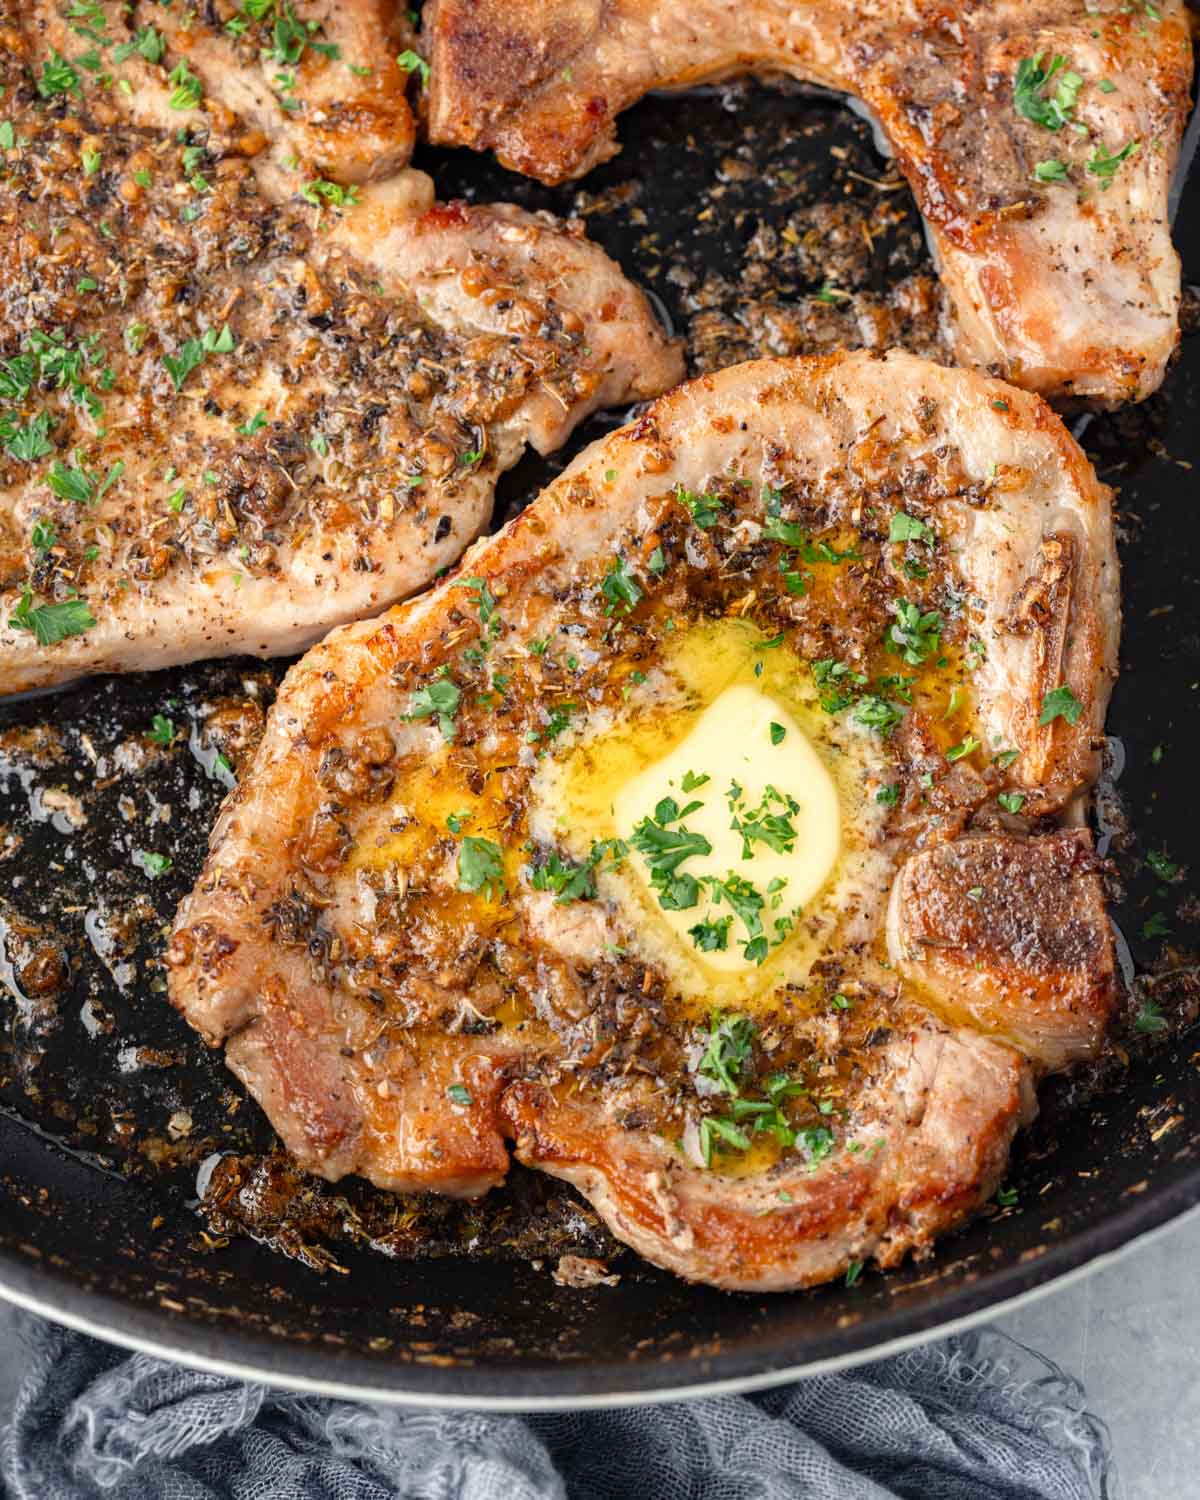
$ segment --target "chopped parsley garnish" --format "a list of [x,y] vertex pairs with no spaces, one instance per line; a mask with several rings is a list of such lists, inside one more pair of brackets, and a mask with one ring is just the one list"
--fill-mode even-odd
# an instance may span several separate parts
[[23,401],[28,395],[39,374],[39,363],[35,356],[23,353],[9,360],[0,361],[0,399],[15,401]]
[[1035,180],[1045,183],[1061,183],[1069,181],[1069,175],[1067,167],[1060,159],[1049,159],[1037,162],[1034,166],[1032,174]]
[[498,601],[485,580],[477,576],[472,576],[458,581],[454,586],[469,590],[476,595],[478,603],[478,612],[480,623],[486,626],[491,624],[497,613]]
[[204,90],[200,79],[192,73],[186,60],[181,60],[168,75],[168,80],[173,86],[168,102],[170,108],[177,111],[189,110],[198,106],[203,98]]
[[1001,1186],[997,1190],[995,1196],[996,1203],[1002,1207],[1008,1207],[1015,1206],[1019,1201],[1019,1192],[1014,1188]]
[[776,722],[772,721],[769,726],[769,733],[771,744],[776,747],[783,741],[786,735],[786,730],[784,726]]
[[120,477],[124,471],[125,465],[124,460],[116,460],[111,466],[95,492],[94,503],[98,504],[100,500]]
[[715,1010],[712,1015],[706,1048],[697,1067],[697,1072],[714,1084],[724,1093],[735,1097],[740,1094],[740,1081],[751,1054],[755,1030],[753,1022],[745,1015],[734,1013],[723,1015]]
[[30,541],[31,549],[40,557],[49,552],[57,543],[58,539],[54,522],[40,520],[35,522],[31,530]]
[[1098,144],[1093,154],[1086,163],[1086,169],[1089,174],[1101,179],[1100,184],[1102,191],[1106,190],[1111,184],[1119,167],[1133,156],[1140,148],[1140,142],[1131,141],[1115,153],[1110,155],[1102,144]]
[[430,66],[421,56],[411,49],[406,49],[397,56],[396,61],[399,67],[410,74],[415,72],[419,75],[422,87],[427,86],[430,76]]
[[698,1124],[698,1143],[703,1166],[711,1167],[715,1149],[749,1150],[753,1135],[770,1131],[785,1149],[799,1144],[811,1163],[832,1150],[832,1134],[823,1126],[796,1132],[790,1126],[782,1109],[789,1097],[806,1092],[804,1084],[778,1072],[763,1080],[762,1088],[767,1098],[751,1099],[743,1095],[743,1078],[751,1056],[755,1030],[752,1021],[744,1015],[712,1013],[704,1051],[697,1066],[697,1074],[710,1085],[709,1092],[722,1092],[731,1100],[728,1115],[702,1115]]
[[406,717],[412,721],[436,716],[443,737],[448,741],[453,741],[456,731],[453,719],[461,701],[461,691],[455,682],[448,677],[442,677],[415,691],[410,701],[410,710]]
[[832,1152],[834,1144],[834,1135],[828,1127],[819,1125],[807,1127],[795,1133],[795,1142],[811,1166],[815,1166],[827,1158]]
[[712,845],[706,837],[682,827],[670,828],[670,824],[679,822],[701,804],[692,802],[681,809],[673,798],[664,798],[657,804],[653,817],[645,817],[635,826],[629,842],[647,861],[650,881],[662,906],[668,910],[688,910],[699,902],[700,887],[697,878],[678,869],[690,857],[712,854]]
[[706,1168],[711,1166],[714,1147],[721,1145],[726,1145],[740,1151],[747,1151],[752,1144],[749,1136],[730,1119],[711,1115],[701,1117],[699,1130],[701,1155]]
[[[1082,76],[1068,69],[1064,56],[1056,55],[1043,67],[1043,53],[1020,60],[1014,77],[1013,100],[1017,113],[1046,129],[1057,131],[1070,121],[1083,80]],[[1057,79],[1053,94],[1048,96],[1045,91],[1053,79]]]
[[610,564],[601,583],[601,591],[606,601],[605,615],[626,614],[633,609],[643,596],[644,591],[622,556],[618,555]]
[[259,409],[248,421],[237,425],[236,429],[242,436],[252,437],[266,425],[268,420],[265,411]]
[[336,208],[346,208],[355,206],[359,201],[360,188],[356,185],[345,186],[324,178],[316,178],[303,185],[299,191],[302,198],[312,205],[319,208],[326,204]]
[[449,831],[457,835],[470,820],[473,815],[469,810],[459,810],[446,815],[445,823]]
[[1153,1034],[1161,1032],[1168,1028],[1168,1021],[1155,1001],[1151,998],[1147,997],[1143,1002],[1134,1020],[1134,1030],[1141,1034]]
[[49,60],[44,61],[42,74],[37,83],[37,91],[44,98],[50,98],[70,92],[81,93],[81,81],[76,68],[52,48]]
[[[774,787],[768,786],[765,790],[759,807],[753,810],[744,810],[741,796],[731,799],[731,828],[743,837],[743,859],[752,859],[754,842],[762,842],[776,853],[790,853],[794,848],[798,832],[790,819],[799,811],[799,804],[791,797],[777,791]],[[785,810],[781,812],[770,811],[772,804]]]
[[209,354],[233,352],[235,345],[235,338],[226,322],[219,331],[213,328],[206,329],[200,338],[192,338],[185,341],[176,356],[164,355],[161,361],[171,377],[176,391],[180,390],[190,374],[202,363]]
[[861,554],[852,548],[841,552],[825,541],[812,542],[806,541],[799,549],[800,555],[804,561],[811,563],[839,564],[848,561],[861,561]]
[[761,914],[765,904],[764,897],[750,881],[731,872],[722,880],[708,876],[705,884],[714,903],[727,902],[747,932],[747,940],[742,944],[746,961],[761,964],[767,956],[769,945],[763,929]]
[[1025,801],[1025,795],[1017,792],[1002,792],[997,795],[997,803],[1007,812],[1014,815],[1019,813]]
[[1074,695],[1069,685],[1064,684],[1047,693],[1044,697],[1038,723],[1042,726],[1048,725],[1061,716],[1071,726],[1077,723],[1083,713],[1083,705]]
[[1179,874],[1179,865],[1170,859],[1165,851],[1151,851],[1146,855],[1145,864],[1162,880],[1168,882],[1173,881]]
[[900,792],[900,787],[897,783],[881,787],[876,791],[875,798],[876,803],[892,807],[898,803]]
[[120,44],[113,51],[113,62],[120,63],[125,61],[136,52],[149,63],[156,64],[161,62],[166,50],[166,42],[162,35],[150,24],[139,29],[132,41]]
[[845,1276],[844,1283],[847,1288],[854,1286],[860,1278],[864,1266],[864,1262],[860,1260],[853,1260],[848,1264]]
[[173,860],[167,855],[152,851],[138,850],[134,859],[151,879],[156,879],[166,873],[172,868]]
[[70,637],[81,634],[97,624],[85,600],[74,599],[52,604],[34,606],[32,591],[26,588],[17,607],[10,612],[8,622],[9,628],[32,633],[40,646],[50,646]]
[[554,851],[544,864],[531,867],[531,884],[536,891],[554,891],[557,905],[566,905],[577,900],[589,900],[595,898],[596,890],[593,869],[604,851],[594,846],[591,859],[582,864],[564,860]]
[[6,414],[0,418],[0,434],[3,438],[6,450],[15,458],[25,462],[33,462],[51,453],[54,449],[48,440],[48,434],[53,424],[53,418],[48,411],[43,410],[35,415],[27,424],[14,427],[10,416]]
[[711,779],[708,774],[697,774],[689,770],[684,773],[681,784],[682,790],[686,793],[693,791],[708,783]]
[[1141,935],[1143,939],[1150,940],[1167,936],[1169,932],[1169,925],[1165,914],[1161,912],[1155,912],[1142,924]]
[[896,600],[897,619],[890,627],[886,636],[887,649],[902,656],[903,660],[910,665],[920,666],[940,647],[942,617],[937,610],[922,612],[918,606],[907,600]]
[[820,703],[823,710],[830,715],[839,712],[854,702],[854,689],[865,686],[867,679],[865,675],[854,671],[846,664],[830,657],[812,662],[811,666],[814,682],[820,691]]
[[725,507],[724,502],[714,495],[709,493],[697,494],[678,484],[675,490],[675,497],[689,512],[696,525],[703,530],[711,529],[716,523]]
[[792,549],[798,549],[805,544],[807,537],[805,529],[797,523],[786,522],[777,517],[769,518],[762,529],[764,539],[777,541]]
[[471,1105],[473,1101],[471,1093],[464,1085],[456,1083],[449,1085],[446,1089],[446,1095],[453,1103],[465,1107]]
[[[335,44],[317,42],[313,34],[318,31],[321,23],[317,21],[300,22],[289,0],[274,5],[275,17],[272,29],[272,47],[266,56],[280,67],[295,67],[309,47],[332,60],[340,58],[340,48]],[[262,19],[273,7],[269,4],[264,7],[261,0],[248,0],[246,11],[256,19]]]
[[905,710],[900,706],[875,694],[867,694],[860,699],[853,716],[855,722],[878,732],[886,737],[904,717]]
[[688,933],[698,951],[705,952],[726,951],[728,944],[728,934],[734,918],[730,915],[717,919],[699,923],[688,929]]
[[174,738],[175,727],[171,718],[160,713],[153,715],[151,727],[146,733],[147,738],[153,742],[162,746],[169,746]]
[[69,468],[56,459],[48,472],[47,482],[53,493],[60,498],[77,503],[86,505],[90,502],[95,486],[95,480],[88,472],[79,467]]
[[947,749],[946,754],[947,761],[952,762],[965,758],[981,748],[981,742],[975,737],[968,735],[959,743]]
[[932,528],[918,518],[902,511],[896,513],[891,517],[888,540],[892,543],[918,542],[932,545],[935,536]]
[[531,730],[527,737],[528,742],[535,743],[540,740],[553,742],[571,726],[571,715],[577,706],[573,703],[563,703],[547,713],[545,723],[541,730]]
[[458,890],[471,893],[482,891],[487,900],[494,900],[497,894],[503,894],[505,887],[502,850],[496,843],[483,837],[468,835],[463,838],[458,859]]

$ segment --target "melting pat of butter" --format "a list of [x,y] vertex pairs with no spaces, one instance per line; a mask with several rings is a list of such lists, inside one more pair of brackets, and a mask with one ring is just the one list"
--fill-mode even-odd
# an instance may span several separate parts
[[680,941],[709,966],[728,971],[755,965],[760,954],[786,940],[801,908],[819,892],[837,863],[841,845],[841,806],[834,780],[802,730],[782,705],[747,683],[730,685],[701,715],[672,751],[625,784],[613,801],[617,833],[635,845],[629,860],[649,887],[650,897]]

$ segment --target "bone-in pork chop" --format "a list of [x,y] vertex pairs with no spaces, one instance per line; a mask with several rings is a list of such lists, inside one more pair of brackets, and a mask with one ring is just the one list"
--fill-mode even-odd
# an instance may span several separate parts
[[1057,827],[1091,781],[1116,655],[1119,608],[1109,495],[1059,421],[1036,395],[909,357],[855,355],[741,365],[683,386],[577,459],[521,517],[468,553],[460,570],[418,599],[334,633],[288,673],[253,764],[222,810],[199,884],[180,908],[169,956],[171,998],[255,1095],[298,1162],[330,1180],[355,1171],[386,1189],[477,1195],[503,1180],[510,1156],[577,1183],[619,1237],[682,1275],[734,1288],[807,1286],[869,1257],[888,1265],[963,1219],[994,1191],[1041,1072],[1097,1054],[1115,997],[1114,962],[1098,867],[1084,832]]
[[1158,387],[1177,340],[1180,274],[1167,223],[1167,191],[1189,103],[1191,52],[1184,0],[1148,6],[1117,0],[981,0],[951,8],[924,0],[820,0],[436,0],[423,11],[431,75],[428,128],[434,141],[494,149],[505,164],[553,183],[579,174],[615,152],[615,115],[653,88],[678,88],[749,72],[779,73],[848,93],[860,100],[881,128],[906,175],[927,223],[954,313],[957,357],[1043,394],[1115,403],[1141,399]]
[[301,649],[335,624],[373,614],[450,565],[489,520],[495,479],[531,445],[547,452],[594,408],[656,394],[679,376],[679,361],[642,296],[602,252],[559,221],[507,207],[428,206],[422,175],[409,173],[341,195],[271,201],[237,144],[191,128],[168,134],[123,123],[87,69],[69,60],[27,69],[17,33],[0,38],[4,86],[0,220],[5,320],[0,393],[0,693],[32,688],[99,671],[145,668],[238,651],[266,655]]

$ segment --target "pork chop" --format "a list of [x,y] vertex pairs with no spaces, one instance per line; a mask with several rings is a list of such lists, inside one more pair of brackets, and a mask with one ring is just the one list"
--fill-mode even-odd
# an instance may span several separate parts
[[180,136],[123,123],[84,67],[65,60],[38,74],[26,66],[23,38],[9,29],[0,39],[4,94],[0,214],[5,320],[0,397],[0,693],[45,686],[97,671],[140,669],[235,652],[271,655],[300,649],[340,622],[375,613],[451,564],[490,519],[495,481],[531,445],[548,452],[592,409],[653,395],[677,379],[681,364],[642,296],[601,251],[560,221],[502,206],[431,205],[424,176],[408,173],[341,195],[271,201],[238,143],[186,128]]
[[1142,399],[1158,387],[1177,340],[1181,272],[1167,226],[1167,191],[1189,105],[1191,50],[1184,0],[1148,7],[1117,0],[1012,0],[947,7],[922,0],[795,4],[795,0],[434,0],[424,9],[424,41],[432,67],[427,113],[433,141],[495,150],[504,164],[552,183],[576,176],[616,152],[614,117],[651,89],[681,88],[749,72],[785,75],[852,95],[870,113],[909,180],[930,234],[954,314],[956,357],[1049,396],[1083,398],[1108,405]]
[[54,68],[58,58],[104,80],[112,106],[135,124],[170,131],[181,129],[239,143],[240,153],[254,158],[265,151],[276,168],[346,184],[390,176],[408,164],[417,130],[407,97],[412,73],[396,60],[412,51],[413,33],[406,8],[377,0],[252,0],[244,7],[224,2],[195,8],[140,0],[90,0],[67,7],[52,0],[24,0],[20,8],[37,66]]
[[[1116,654],[1119,608],[1109,495],[1059,421],[1036,395],[906,356],[855,354],[737,366],[681,387],[577,459],[514,523],[469,551],[460,570],[419,598],[334,633],[288,672],[253,764],[222,810],[199,883],[180,908],[168,957],[171,999],[251,1090],[300,1164],[330,1180],[356,1171],[385,1189],[480,1194],[504,1179],[511,1140],[521,1161],[575,1182],[622,1240],[684,1276],[744,1290],[809,1286],[871,1256],[886,1266],[959,1222],[994,1191],[1041,1072],[1098,1052],[1116,995],[1112,943],[1086,834],[1055,831],[1091,780]],[[791,852],[827,775],[834,786],[841,847],[801,904],[761,861]],[[734,870],[707,873],[699,821],[726,804],[743,845]],[[688,768],[636,826],[621,811],[632,786],[677,752]],[[773,782],[758,809],[716,766],[725,745]],[[741,704],[691,756],[706,714]],[[1039,907],[1068,919],[1060,940],[1037,924]],[[898,880],[901,901],[887,933],[888,889]]]

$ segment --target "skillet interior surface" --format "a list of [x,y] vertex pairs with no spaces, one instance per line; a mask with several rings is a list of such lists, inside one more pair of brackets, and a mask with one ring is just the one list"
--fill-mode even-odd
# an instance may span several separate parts
[[[1191,497],[1200,463],[1200,340],[1189,336],[1162,392],[1137,410],[1071,421],[1104,479],[1118,488],[1125,599],[1123,670],[1110,715],[1110,767],[1098,799],[1097,832],[1113,860],[1114,911],[1138,971],[1113,1057],[1090,1076],[1043,1089],[1041,1119],[1018,1148],[1004,1200],[922,1263],[806,1294],[760,1299],[687,1286],[623,1253],[611,1258],[621,1283],[585,1291],[556,1286],[549,1271],[559,1251],[613,1252],[595,1221],[567,1190],[525,1176],[475,1209],[410,1208],[354,1185],[322,1197],[321,1242],[275,1216],[271,1247],[195,1210],[197,1167],[222,1152],[261,1162],[273,1139],[256,1107],[167,1005],[159,956],[176,901],[198,873],[206,836],[241,743],[270,698],[283,668],[241,661],[90,684],[0,708],[0,1290],[124,1339],[286,1380],[335,1384],[381,1398],[505,1402],[632,1398],[855,1358],[972,1315],[1082,1265],[1200,1202],[1200,1054],[1193,1036],[1200,910],[1185,862],[1200,853],[1194,786],[1200,686],[1200,526]],[[425,153],[442,197],[504,198],[586,217],[588,232],[658,294],[686,340],[693,371],[762,353],[796,353],[872,337],[939,354],[934,274],[908,191],[872,149],[868,127],[840,106],[798,91],[740,87],[645,102],[622,120],[626,153],[578,186],[547,191],[468,153]],[[502,485],[497,520],[511,514],[580,447],[612,424],[595,418],[562,455],[527,461]],[[1200,277],[1200,183],[1192,181],[1175,227],[1185,273]],[[169,751],[144,737],[154,713],[169,715],[181,733]],[[410,1217],[433,1248],[455,1254],[415,1255]],[[168,855],[172,869],[153,879],[143,852]]]

